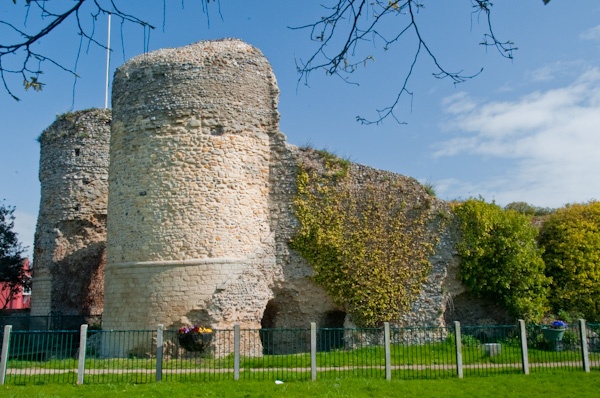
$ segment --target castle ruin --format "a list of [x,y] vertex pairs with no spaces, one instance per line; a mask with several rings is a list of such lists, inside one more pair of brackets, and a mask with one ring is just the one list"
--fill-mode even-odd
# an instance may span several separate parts
[[[40,174],[42,197],[36,237],[32,313],[41,314],[54,310],[84,314],[103,311],[103,329],[154,329],[158,323],[172,329],[187,324],[201,324],[220,329],[239,324],[244,328],[279,327],[304,327],[313,320],[321,326],[338,327],[351,324],[351,316],[311,280],[312,267],[288,245],[298,227],[293,205],[297,167],[308,151],[288,144],[278,125],[278,88],[271,66],[259,50],[238,40],[205,41],[181,48],[161,50],[135,57],[117,70],[113,82],[112,117],[108,111],[89,110],[63,116],[43,134]],[[457,260],[453,253],[453,235],[445,229],[431,259],[432,271],[411,311],[402,322],[414,325],[443,325],[447,299],[463,290],[456,278]],[[393,178],[403,184],[407,202],[430,197],[415,179],[352,163],[350,170],[355,179]],[[90,289],[78,288],[69,300],[55,293],[74,280]],[[106,155],[107,122],[110,120],[110,163]],[[429,198],[438,209],[448,205],[434,198]],[[106,235],[101,221],[107,218]],[[103,286],[96,280],[103,274]],[[89,258],[75,253],[89,253]]]

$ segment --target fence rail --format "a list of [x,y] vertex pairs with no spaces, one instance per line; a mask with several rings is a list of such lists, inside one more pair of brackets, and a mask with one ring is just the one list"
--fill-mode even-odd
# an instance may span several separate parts
[[11,325],[13,330],[68,330],[77,331],[82,324],[88,324],[90,327],[99,329],[102,322],[102,315],[64,315],[58,312],[45,316],[19,315],[0,315],[0,329],[2,329],[7,325]]
[[521,373],[540,372],[559,368],[571,371],[600,370],[600,324],[587,324],[582,319],[576,324],[569,325],[560,337],[550,336],[545,328],[539,325],[508,325],[462,326],[457,322],[450,328],[395,328],[387,324],[382,328],[365,329],[317,328],[315,323],[304,329],[277,329],[243,330],[237,326],[231,330],[216,330],[209,334],[185,338],[173,330],[164,330],[160,325],[156,330],[126,331],[91,330],[84,324],[77,330],[50,331],[46,330],[13,330],[11,324],[4,327],[0,368],[0,384],[61,383],[111,383],[120,382],[147,383],[160,380],[179,381],[240,380],[309,380],[346,377],[367,377],[391,379],[468,377],[485,376],[501,373]]

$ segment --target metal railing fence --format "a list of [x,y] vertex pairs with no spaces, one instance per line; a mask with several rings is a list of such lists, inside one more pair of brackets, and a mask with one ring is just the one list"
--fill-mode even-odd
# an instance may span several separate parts
[[586,337],[587,341],[588,349],[590,355],[589,359],[591,368],[600,368],[600,323],[588,323],[586,329]]
[[184,337],[175,330],[163,330],[161,325],[155,330],[123,331],[92,330],[83,324],[78,331],[14,330],[9,325],[4,328],[0,369],[0,384],[59,383],[147,383],[160,380],[179,381],[246,380],[308,380],[351,377],[397,379],[489,376],[500,373],[525,373],[559,369],[574,371],[600,370],[600,324],[585,324],[584,320],[568,326],[559,339],[548,335],[545,326],[527,325],[520,320],[519,325],[490,325],[462,326],[456,321],[452,327],[423,327],[397,328],[386,324],[381,328],[360,329],[318,328],[312,323],[310,328],[243,330],[237,326],[231,330],[216,330],[211,333]]
[[391,330],[391,355],[392,377],[403,378],[419,378],[424,379],[454,377],[457,373],[456,367],[457,361],[454,329],[437,327],[421,328],[413,327],[411,328],[395,328]]
[[102,315],[64,315],[56,312],[45,316],[17,315],[0,315],[0,328],[3,329],[7,325],[11,325],[14,331],[21,330],[70,330],[77,331],[82,324],[88,324],[91,328],[100,329],[102,319]]
[[78,348],[78,333],[73,331],[25,331],[17,330],[10,335],[10,350],[8,354],[10,377],[11,383],[18,384],[56,382],[73,384],[76,380],[76,374],[72,371],[76,366],[76,355]]

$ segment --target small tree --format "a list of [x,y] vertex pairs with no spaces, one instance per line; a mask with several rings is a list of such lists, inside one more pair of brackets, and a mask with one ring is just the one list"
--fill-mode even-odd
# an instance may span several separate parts
[[581,313],[586,319],[595,321],[600,320],[600,202],[589,202],[591,203],[570,205],[557,211],[543,225],[540,232],[539,243],[545,250],[543,255],[546,265],[546,272],[553,280],[551,285],[550,302],[555,312],[562,310]]
[[24,287],[28,287],[30,283],[30,276],[24,271],[24,259],[22,256],[24,249],[18,241],[17,234],[13,231],[14,225],[14,208],[1,203],[0,206],[0,309],[5,309],[14,296]]
[[495,204],[481,200],[471,199],[456,206],[454,210],[459,219],[462,236],[458,246],[458,253],[461,258],[460,274],[463,282],[470,291],[482,297],[495,298],[503,302],[512,314],[533,321],[539,321],[546,311],[548,279],[545,275],[542,254],[536,243],[537,230],[531,225],[528,217],[514,210],[504,210]]

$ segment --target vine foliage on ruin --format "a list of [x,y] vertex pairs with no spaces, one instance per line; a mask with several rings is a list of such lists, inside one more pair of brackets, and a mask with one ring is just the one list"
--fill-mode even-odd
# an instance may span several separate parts
[[298,232],[291,242],[291,247],[299,252],[314,269],[314,281],[326,289],[335,301],[344,306],[357,325],[368,327],[377,326],[386,321],[398,321],[402,315],[410,310],[411,303],[416,299],[431,269],[429,260],[439,234],[430,232],[431,222],[434,218],[429,197],[425,200],[415,201],[405,195],[400,182],[391,178],[374,181],[364,180],[359,183],[351,177],[350,163],[319,150],[320,161],[302,161],[297,175],[297,193],[294,202],[300,226]]

